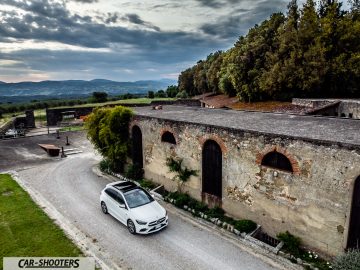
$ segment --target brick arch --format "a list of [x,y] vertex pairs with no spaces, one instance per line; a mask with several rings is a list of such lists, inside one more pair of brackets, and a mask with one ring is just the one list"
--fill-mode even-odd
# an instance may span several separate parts
[[170,132],[174,137],[177,145],[179,143],[179,139],[178,134],[174,132],[174,131],[171,127],[167,126],[166,126],[162,128],[161,127],[160,134],[160,141],[162,137],[165,132]]
[[223,140],[217,135],[214,134],[210,135],[206,135],[199,138],[199,142],[201,146],[202,150],[206,141],[211,140],[215,141],[220,147],[223,154],[226,155],[227,151],[228,151],[226,146]]
[[256,163],[260,166],[264,157],[264,156],[271,152],[277,152],[282,154],[288,158],[291,164],[293,170],[293,174],[300,175],[300,168],[297,160],[288,152],[283,148],[279,146],[276,145],[276,146],[267,147],[265,150],[257,154],[256,159]]
[[134,120],[130,122],[129,129],[129,131],[130,135],[134,126],[138,126],[140,129],[143,135],[143,129],[138,120]]

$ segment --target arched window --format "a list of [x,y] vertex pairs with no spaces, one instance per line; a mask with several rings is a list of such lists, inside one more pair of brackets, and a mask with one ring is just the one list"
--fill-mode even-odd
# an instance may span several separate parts
[[165,132],[164,132],[161,138],[162,143],[163,142],[165,142],[169,143],[177,145],[176,144],[176,140],[174,136],[171,132],[167,131]]
[[272,152],[270,152],[265,155],[262,160],[261,165],[269,167],[276,169],[282,170],[284,171],[293,172],[293,169],[290,160],[284,155],[278,152],[274,151]]

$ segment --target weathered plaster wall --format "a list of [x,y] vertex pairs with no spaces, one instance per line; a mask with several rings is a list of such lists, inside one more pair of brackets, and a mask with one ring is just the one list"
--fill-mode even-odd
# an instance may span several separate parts
[[357,119],[360,119],[360,101],[353,102],[349,101],[345,101],[340,103],[339,111],[339,115],[340,117],[342,113],[346,117]]
[[[176,156],[184,159],[184,165],[192,169],[198,170],[198,177],[193,177],[183,186],[183,190],[188,192],[197,199],[201,201],[202,178],[201,180],[202,146],[207,139],[212,139],[218,142],[223,152],[223,196],[222,205],[224,210],[234,217],[251,219],[262,225],[269,234],[274,236],[278,233],[287,230],[303,239],[303,243],[330,255],[334,255],[342,252],[346,243],[348,222],[347,218],[350,214],[351,198],[353,182],[360,174],[360,151],[341,148],[314,142],[267,136],[235,130],[216,128],[150,118],[136,117],[132,124],[136,124],[141,128],[143,136],[143,144],[145,177],[165,185],[167,189],[174,190],[178,188],[177,182],[172,180],[174,176],[165,165],[167,156]],[[290,173],[261,166],[261,157],[274,148],[288,157],[292,164],[294,173]],[[161,142],[161,135],[166,130],[174,133],[177,145]]]

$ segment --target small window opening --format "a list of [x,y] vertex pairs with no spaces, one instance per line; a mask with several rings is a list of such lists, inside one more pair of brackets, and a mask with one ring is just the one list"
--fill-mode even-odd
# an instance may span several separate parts
[[169,143],[174,144],[176,145],[176,141],[174,136],[171,132],[167,131],[165,132],[164,132],[161,138],[162,143],[163,142],[165,142]]
[[341,113],[341,117],[346,117],[345,113]]
[[351,118],[353,118],[353,113],[349,113],[348,117]]
[[278,152],[274,151],[272,152],[270,152],[265,155],[262,160],[261,165],[289,172],[293,172],[293,169],[290,160],[284,155]]

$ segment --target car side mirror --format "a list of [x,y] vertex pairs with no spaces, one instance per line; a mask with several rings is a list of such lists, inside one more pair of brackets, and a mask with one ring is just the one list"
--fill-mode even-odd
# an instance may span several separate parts
[[119,204],[120,209],[121,208],[125,208],[124,209],[126,208],[125,204]]

